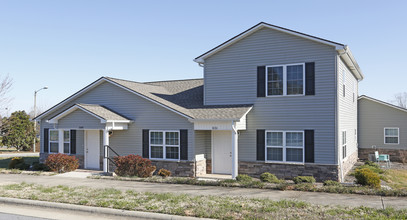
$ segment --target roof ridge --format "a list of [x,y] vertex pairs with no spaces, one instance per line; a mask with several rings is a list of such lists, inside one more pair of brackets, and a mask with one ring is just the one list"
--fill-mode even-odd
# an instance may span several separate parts
[[167,80],[155,81],[143,82],[143,84],[157,83],[162,82],[167,82],[182,81],[188,81],[199,80],[203,80],[203,78],[193,78],[191,79],[185,79],[171,80]]
[[146,85],[151,86],[160,87],[164,88],[164,87],[156,85],[152,85],[141,82],[139,82],[131,80],[122,79],[111,77],[102,77],[109,80],[118,80],[128,82],[142,85]]

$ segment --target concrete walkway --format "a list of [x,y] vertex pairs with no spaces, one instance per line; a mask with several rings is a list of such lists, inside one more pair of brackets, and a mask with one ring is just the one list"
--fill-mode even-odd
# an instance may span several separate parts
[[39,155],[39,153],[38,152],[34,153],[30,152],[31,153],[6,153],[0,154],[0,158],[4,158],[17,157],[38,157]]
[[320,193],[314,192],[284,191],[261,189],[248,189],[244,188],[203,186],[188,185],[182,184],[166,184],[126,181],[95,179],[83,179],[68,177],[63,178],[56,176],[37,176],[9,174],[0,174],[0,185],[25,182],[28,183],[34,183],[49,186],[66,185],[71,187],[80,186],[85,186],[95,188],[113,188],[123,190],[133,190],[139,192],[149,192],[162,193],[166,192],[179,194],[184,193],[197,196],[204,195],[227,196],[239,196],[253,198],[267,198],[276,201],[285,199],[290,200],[305,201],[313,204],[324,205],[337,205],[355,207],[363,206],[377,208],[392,207],[396,209],[407,209],[407,197],[388,197],[346,194]]

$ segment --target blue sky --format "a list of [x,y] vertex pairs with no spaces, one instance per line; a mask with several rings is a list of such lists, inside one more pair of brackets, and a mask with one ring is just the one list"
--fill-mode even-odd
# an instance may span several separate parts
[[[1,0],[0,5],[0,75],[9,74],[14,80],[13,90],[9,94],[14,99],[10,106],[10,112],[17,110],[30,110],[33,105],[33,91],[47,85],[50,89],[39,92],[37,101],[39,108],[45,110],[102,76],[108,76],[138,81],[196,78],[202,77],[202,69],[192,59],[237,34],[262,21],[342,43],[349,45],[365,76],[365,80],[360,83],[359,94],[366,94],[385,101],[391,101],[395,93],[406,92],[407,72],[403,67],[407,59],[407,12],[407,1],[401,1],[271,1],[147,1],[105,1],[101,0],[39,1],[28,1]],[[0,105],[0,113],[5,107]]]

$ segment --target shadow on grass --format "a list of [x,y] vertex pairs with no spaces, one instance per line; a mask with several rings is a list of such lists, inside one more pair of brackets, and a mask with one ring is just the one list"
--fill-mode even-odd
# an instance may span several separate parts
[[[12,159],[13,158],[0,158],[0,168],[6,168],[7,170],[8,166],[8,165]],[[34,162],[39,162],[39,157],[23,157],[25,163],[30,165]]]

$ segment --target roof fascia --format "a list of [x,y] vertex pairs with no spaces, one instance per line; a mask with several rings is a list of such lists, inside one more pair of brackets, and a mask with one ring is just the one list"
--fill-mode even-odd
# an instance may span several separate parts
[[75,105],[71,107],[54,117],[49,120],[49,123],[58,123],[58,120],[62,118],[76,110],[79,109],[97,118],[102,122],[100,123],[106,123],[106,119],[103,118],[91,112],[76,104]]

